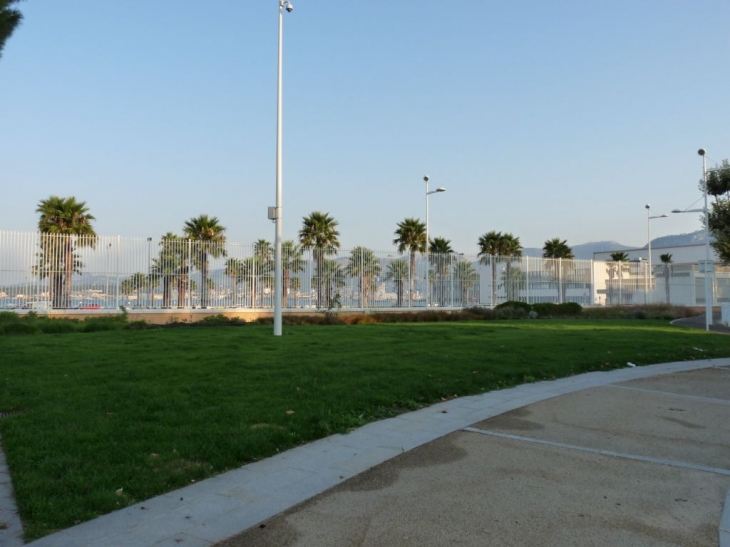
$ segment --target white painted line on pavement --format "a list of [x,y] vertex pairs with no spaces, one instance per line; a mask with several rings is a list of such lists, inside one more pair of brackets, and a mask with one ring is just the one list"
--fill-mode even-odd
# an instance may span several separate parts
[[513,440],[578,451],[607,456],[611,456],[638,461],[681,468],[730,476],[730,469],[725,469],[699,465],[689,463],[635,455],[631,454],[591,448],[551,441],[502,433],[470,427],[466,427],[462,431],[472,432],[494,437]]
[[675,397],[707,402],[717,404],[730,405],[730,400],[705,397],[701,396],[689,395],[681,394],[669,391],[656,390],[626,386],[611,384],[604,387],[642,392],[661,395],[665,395]]

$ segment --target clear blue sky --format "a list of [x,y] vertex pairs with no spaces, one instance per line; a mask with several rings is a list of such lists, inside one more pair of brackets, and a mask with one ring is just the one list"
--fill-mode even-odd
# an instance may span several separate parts
[[[296,0],[294,12],[285,16],[284,111],[284,237],[295,239],[303,217],[314,210],[327,211],[339,221],[343,249],[361,245],[388,252],[397,222],[411,215],[425,219],[424,174],[448,192],[430,197],[430,234],[449,238],[457,252],[476,253],[478,236],[492,229],[519,235],[524,247],[541,247],[546,239],[559,236],[572,245],[605,239],[638,246],[646,244],[646,202],[657,214],[698,204],[702,163],[696,149],[706,147],[712,164],[730,156],[730,75],[727,64],[730,42],[730,3],[726,0],[534,0],[465,2],[369,0]],[[26,19],[6,45],[0,64],[0,180],[3,202],[0,230],[35,230],[37,202],[53,194],[86,200],[100,234],[147,237],[180,230],[185,220],[203,213],[219,217],[231,241],[274,240],[274,225],[266,219],[267,207],[275,203],[275,151],[277,0],[123,0],[30,0],[18,4]],[[696,214],[652,221],[652,236],[694,231],[701,227]]]

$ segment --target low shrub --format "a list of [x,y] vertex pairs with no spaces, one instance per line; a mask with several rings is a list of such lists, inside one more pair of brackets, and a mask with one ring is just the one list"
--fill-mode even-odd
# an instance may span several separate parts
[[516,309],[521,309],[528,313],[531,309],[532,311],[532,306],[526,302],[518,301],[508,301],[495,306],[495,309],[511,308]]
[[121,321],[115,316],[109,316],[105,317],[86,318],[81,325],[81,330],[84,332],[95,332],[120,330],[125,326],[125,322]]
[[556,309],[557,305],[553,303],[549,302],[545,302],[541,303],[536,303],[532,305],[532,310],[536,312],[540,318],[554,317],[557,313]]
[[490,308],[478,306],[472,306],[474,307],[465,308],[462,313],[467,317],[472,319],[483,320],[492,320],[496,319],[496,311]]
[[36,322],[40,332],[47,334],[58,334],[76,332],[79,330],[79,323],[77,320],[65,319],[44,319],[44,320]]
[[25,321],[21,322],[10,322],[0,325],[0,333],[8,335],[19,335],[36,334],[41,332],[37,324],[29,321]]
[[557,305],[556,313],[561,316],[573,316],[580,315],[584,309],[578,303],[572,302],[566,302]]
[[0,324],[11,323],[15,323],[20,321],[20,317],[17,313],[11,312],[0,312]]
[[227,317],[222,314],[216,314],[218,315],[208,316],[190,325],[195,326],[202,327],[223,326],[241,326],[246,324],[246,321],[237,317]]
[[127,330],[146,330],[155,328],[159,328],[159,326],[148,323],[142,320],[135,320],[137,321],[132,321],[127,324],[125,328]]
[[503,320],[510,319],[525,319],[528,315],[529,311],[521,307],[506,307],[502,308],[495,308],[495,318]]

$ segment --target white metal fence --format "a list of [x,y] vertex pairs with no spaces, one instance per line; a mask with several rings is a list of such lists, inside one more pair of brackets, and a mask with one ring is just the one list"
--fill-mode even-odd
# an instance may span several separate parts
[[[423,308],[428,304],[440,308],[458,308],[477,305],[492,307],[509,300],[528,302],[576,302],[583,306],[663,303],[704,306],[704,275],[695,264],[655,264],[650,271],[646,262],[610,262],[520,257],[487,257],[429,254],[428,263],[422,254],[378,252],[362,247],[326,254],[288,242],[283,245],[283,306],[288,309],[325,308]],[[273,307],[273,249],[265,241],[254,245],[181,239],[138,239],[115,236],[81,237],[34,233],[0,232],[0,309],[118,309],[121,305],[132,309],[227,308],[265,309]],[[730,302],[730,268],[717,268],[713,278],[715,303]]]

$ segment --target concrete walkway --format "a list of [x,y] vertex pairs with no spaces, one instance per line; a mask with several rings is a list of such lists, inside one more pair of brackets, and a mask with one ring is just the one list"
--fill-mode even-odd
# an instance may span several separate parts
[[718,545],[718,529],[723,528],[723,547],[730,547],[730,509],[722,516],[730,476],[730,358],[711,361],[682,362],[591,373],[457,399],[365,426],[347,435],[335,435],[62,531],[29,544],[33,547],[97,547],[208,546],[220,542],[227,547],[262,545],[582,545]]

